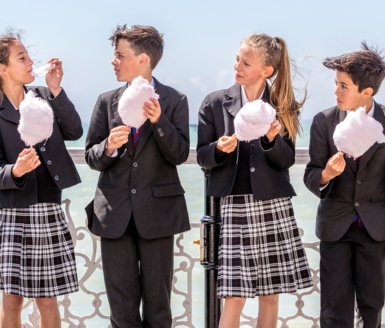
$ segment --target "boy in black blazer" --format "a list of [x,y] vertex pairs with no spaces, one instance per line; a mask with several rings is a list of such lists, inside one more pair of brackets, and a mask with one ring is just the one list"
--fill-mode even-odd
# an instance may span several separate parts
[[326,67],[336,71],[336,88],[337,106],[328,109],[316,115],[311,126],[310,147],[310,161],[305,169],[304,181],[309,190],[320,198],[316,223],[316,234],[321,240],[320,244],[321,326],[335,328],[353,327],[354,319],[354,305],[355,299],[365,327],[381,327],[381,313],[384,303],[385,221],[385,144],[376,143],[357,160],[345,156],[342,152],[338,152],[333,140],[333,133],[337,124],[344,119],[348,111],[353,111],[360,107],[366,107],[366,112],[385,127],[385,107],[375,102],[372,98],[378,91],[385,74],[385,64],[383,59],[375,50],[368,48],[364,42],[362,50],[327,59],[323,63]]
[[[188,105],[186,96],[176,90],[162,84],[152,77],[152,72],[161,58],[163,51],[163,38],[156,29],[150,26],[133,25],[130,29],[125,26],[118,26],[111,39],[116,51],[112,63],[118,81],[129,83],[139,75],[151,82],[160,100],[152,99],[145,103],[143,110],[147,120],[141,127],[137,144],[133,144],[130,127],[123,125],[118,113],[119,100],[127,85],[99,96],[91,120],[86,142],[86,160],[91,168],[101,172],[93,202],[86,208],[90,230],[101,238],[102,262],[108,300],[111,308],[111,323],[113,327],[159,327],[170,328],[172,324],[170,305],[171,286],[173,275],[173,256],[174,234],[190,229],[184,192],[177,173],[177,166],[186,161],[189,151]],[[142,315],[138,312],[142,301]]]

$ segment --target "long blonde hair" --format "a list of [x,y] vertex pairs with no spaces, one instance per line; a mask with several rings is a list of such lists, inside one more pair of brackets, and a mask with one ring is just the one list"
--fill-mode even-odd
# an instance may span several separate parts
[[242,41],[242,42],[256,51],[258,55],[262,58],[264,65],[271,66],[274,68],[272,76],[270,77],[271,83],[269,87],[270,91],[270,101],[277,111],[278,119],[283,126],[283,134],[288,134],[290,139],[295,142],[297,135],[300,131],[299,115],[306,98],[306,90],[303,100],[299,103],[295,98],[291,78],[291,74],[290,70],[291,66],[287,48],[285,41],[281,38],[277,37],[271,37],[265,34],[252,34]]

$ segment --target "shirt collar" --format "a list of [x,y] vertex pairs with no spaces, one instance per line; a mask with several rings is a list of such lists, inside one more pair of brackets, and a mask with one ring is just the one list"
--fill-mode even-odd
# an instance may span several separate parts
[[375,104],[373,99],[371,109],[370,110],[367,114],[368,116],[373,117],[374,113]]
[[[241,86],[241,95],[242,105],[244,105],[248,103],[249,102],[250,102],[247,97],[246,94],[245,90],[243,86]],[[258,99],[261,99],[264,94],[266,87],[266,83],[265,86]]]

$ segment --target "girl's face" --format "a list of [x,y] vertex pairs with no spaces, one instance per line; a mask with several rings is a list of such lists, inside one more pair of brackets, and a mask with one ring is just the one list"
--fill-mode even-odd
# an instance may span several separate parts
[[238,51],[236,58],[236,62],[234,67],[235,71],[235,79],[237,83],[246,87],[254,85],[264,81],[271,75],[271,66],[266,66],[263,62],[261,57],[255,49],[251,48],[243,42]]
[[11,84],[21,86],[28,84],[34,81],[34,77],[32,69],[33,62],[29,56],[27,51],[23,44],[19,41],[15,41],[10,45],[9,52],[9,57],[8,64],[0,64],[0,74],[4,84]]

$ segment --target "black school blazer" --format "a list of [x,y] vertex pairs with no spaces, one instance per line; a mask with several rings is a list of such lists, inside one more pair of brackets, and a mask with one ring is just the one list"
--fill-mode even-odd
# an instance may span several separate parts
[[[67,96],[63,89],[57,97],[53,98],[48,88],[44,87],[27,87],[26,91],[32,90],[36,96],[40,97],[48,101],[54,112],[54,117],[53,132],[50,138],[46,141],[36,145],[39,149],[41,165],[46,165],[49,173],[60,190],[74,185],[80,182],[80,178],[78,174],[75,166],[65,146],[64,140],[75,140],[81,137],[83,132],[82,127],[81,120],[74,106]],[[37,184],[35,172],[33,171],[16,180],[12,177],[11,170],[19,154],[26,146],[21,139],[17,128],[19,123],[20,117],[19,111],[15,110],[13,106],[7,98],[5,96],[0,103],[0,208],[23,208],[37,203],[37,193],[36,188]]]
[[[209,173],[207,192],[209,196],[220,197],[230,195],[236,174],[239,147],[232,153],[227,156],[224,161],[217,162],[215,155],[217,139],[221,136],[226,135],[231,136],[234,132],[234,118],[241,108],[241,86],[236,84],[230,88],[214,92],[208,95],[204,100],[199,111],[198,139],[197,148],[197,160],[200,166]],[[250,175],[252,191],[257,200],[266,200],[278,198],[295,196],[295,192],[290,183],[289,168],[295,163],[295,147],[292,141],[286,136],[277,135],[272,145],[267,150],[263,148],[263,142],[259,139],[250,141]],[[262,99],[269,103],[269,97],[267,87]]]

